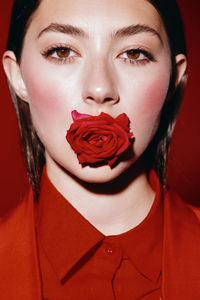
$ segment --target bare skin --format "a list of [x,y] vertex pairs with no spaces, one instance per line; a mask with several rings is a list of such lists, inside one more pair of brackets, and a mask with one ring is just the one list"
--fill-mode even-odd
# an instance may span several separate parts
[[[147,0],[75,0],[43,0],[41,4],[33,16],[25,38],[20,67],[16,62],[14,53],[7,51],[4,56],[4,68],[9,79],[17,94],[25,101],[29,103],[34,125],[40,138],[46,149],[47,172],[50,179],[59,192],[87,219],[100,231],[106,235],[115,235],[125,232],[139,224],[147,215],[152,205],[155,195],[147,179],[146,171],[143,166],[141,156],[151,141],[157,129],[161,110],[166,98],[172,69],[167,38],[161,18],[153,6]],[[76,156],[64,136],[72,121],[71,112],[74,108],[81,113],[96,115],[103,111],[115,117],[121,113],[126,113],[131,121],[131,129],[134,133],[133,155],[112,169],[108,166],[102,166],[97,168],[83,167],[79,164]],[[186,67],[186,58],[180,53],[175,59],[177,68],[177,85],[183,75]],[[61,48],[64,52],[64,56],[59,52]]]

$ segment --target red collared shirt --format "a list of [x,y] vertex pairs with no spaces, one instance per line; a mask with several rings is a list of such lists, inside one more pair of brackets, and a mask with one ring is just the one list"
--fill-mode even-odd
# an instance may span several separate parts
[[[36,205],[37,223],[37,237],[39,258],[41,275],[43,299],[48,300],[83,299],[92,300],[134,300],[138,299],[151,300],[159,300],[161,293],[160,289],[161,285],[161,271],[163,228],[163,211],[161,198],[161,188],[157,184],[154,203],[148,215],[138,226],[127,232],[116,236],[105,236],[100,232],[79,213],[55,188],[49,180],[44,170],[41,183],[41,189],[39,201]],[[155,179],[153,174],[151,181]]]

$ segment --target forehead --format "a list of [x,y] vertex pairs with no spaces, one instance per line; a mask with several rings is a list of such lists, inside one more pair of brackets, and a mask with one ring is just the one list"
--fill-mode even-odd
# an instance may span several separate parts
[[161,35],[165,35],[165,32],[163,24],[159,14],[152,4],[146,0],[42,0],[40,5],[32,17],[30,26],[33,30],[38,32],[42,30],[42,28],[52,23],[59,23],[66,24],[66,23],[82,27],[86,31],[91,34],[100,31],[108,32],[117,29],[121,26],[127,26],[133,24],[147,25],[158,31]]

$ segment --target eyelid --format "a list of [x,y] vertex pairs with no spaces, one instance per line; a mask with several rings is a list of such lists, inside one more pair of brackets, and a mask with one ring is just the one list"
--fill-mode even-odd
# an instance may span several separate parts
[[123,54],[127,54],[132,51],[136,53],[143,54],[146,58],[147,59],[151,61],[155,61],[154,57],[151,53],[151,52],[145,49],[139,47],[133,48],[135,47],[132,47],[130,48],[126,50],[125,50],[118,55],[118,57],[122,56]]
[[[75,53],[76,55],[73,56],[80,56],[79,52],[70,45],[66,44],[56,44],[45,48],[41,53],[43,56],[48,58],[49,57],[57,59],[55,58],[57,57],[52,57],[51,55],[55,52],[59,50],[60,50],[64,49],[69,50]],[[58,58],[60,57],[56,58],[62,60],[62,58]]]

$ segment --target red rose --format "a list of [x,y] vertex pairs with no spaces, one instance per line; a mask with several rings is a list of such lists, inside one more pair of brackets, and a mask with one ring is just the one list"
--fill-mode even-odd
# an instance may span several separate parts
[[99,116],[92,116],[84,114],[80,114],[76,111],[72,111],[72,116],[74,121],[67,132],[66,138],[69,143],[74,151],[77,155],[80,164],[93,164],[101,162],[112,166],[116,161],[121,154],[124,153],[131,144],[131,139],[133,135],[130,131],[129,123],[130,123],[129,119],[125,113],[119,115],[118,117],[114,118],[107,114],[102,112]]

